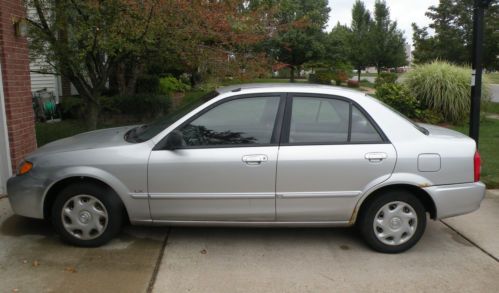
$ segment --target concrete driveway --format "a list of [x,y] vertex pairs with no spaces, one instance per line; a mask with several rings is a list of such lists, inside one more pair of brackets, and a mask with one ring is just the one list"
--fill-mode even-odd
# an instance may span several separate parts
[[419,292],[423,291],[444,292],[497,292],[499,285],[499,194],[490,191],[479,212],[445,221],[429,222],[426,232],[419,244],[408,252],[396,255],[379,254],[368,249],[352,229],[290,229],[162,228],[128,227],[116,240],[101,248],[83,249],[61,244],[48,225],[42,221],[31,220],[12,215],[7,199],[0,199],[0,292],[263,292]]

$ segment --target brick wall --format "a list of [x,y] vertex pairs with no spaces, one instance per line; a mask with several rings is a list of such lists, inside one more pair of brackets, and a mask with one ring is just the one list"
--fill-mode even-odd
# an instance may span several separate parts
[[36,141],[34,119],[34,113],[32,107],[32,102],[27,41],[25,37],[16,37],[14,30],[13,19],[17,19],[25,17],[26,12],[21,0],[0,0],[0,60],[3,80],[7,125],[9,137],[11,157],[13,168],[15,168],[18,162],[28,153],[32,152],[36,147]]

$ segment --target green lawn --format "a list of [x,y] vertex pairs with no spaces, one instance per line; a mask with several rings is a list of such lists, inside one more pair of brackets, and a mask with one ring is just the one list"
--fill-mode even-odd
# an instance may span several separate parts
[[[499,140],[499,120],[491,119],[486,119],[480,123],[480,134],[479,149],[482,160],[482,180],[487,186],[487,188],[499,188],[499,146],[498,148]],[[455,126],[451,128],[468,135],[468,125],[461,126]]]
[[491,73],[485,75],[489,78],[489,79],[492,84],[499,84],[499,72],[495,72],[497,73]]
[[487,113],[499,114],[499,103],[492,102],[488,102],[490,103],[485,104],[482,110]]

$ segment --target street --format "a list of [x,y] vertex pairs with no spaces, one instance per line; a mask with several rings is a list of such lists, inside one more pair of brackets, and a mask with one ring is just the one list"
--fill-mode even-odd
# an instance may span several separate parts
[[494,102],[499,103],[499,84],[493,84],[491,85],[490,86],[491,96],[491,100]]

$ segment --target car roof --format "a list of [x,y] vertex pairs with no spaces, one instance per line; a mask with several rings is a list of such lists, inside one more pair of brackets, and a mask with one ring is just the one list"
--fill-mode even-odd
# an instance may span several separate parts
[[350,96],[354,95],[358,96],[360,95],[365,96],[365,94],[356,90],[333,86],[316,84],[302,83],[249,83],[247,84],[240,84],[221,87],[217,89],[217,93],[223,94],[231,92],[242,92],[249,91],[253,93],[256,92],[263,92],[267,91],[276,92],[282,91],[283,92],[291,92],[314,93],[323,93],[339,95],[346,95]]

